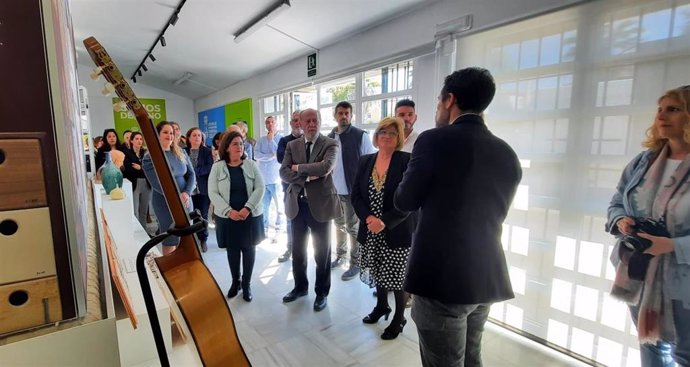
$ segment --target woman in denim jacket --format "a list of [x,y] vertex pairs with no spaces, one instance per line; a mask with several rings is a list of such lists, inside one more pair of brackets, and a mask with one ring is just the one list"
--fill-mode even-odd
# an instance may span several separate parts
[[[255,162],[247,158],[244,149],[244,141],[239,132],[229,132],[222,137],[219,150],[220,160],[212,165],[208,180],[208,195],[213,205],[216,218],[216,236],[219,247],[227,249],[227,255],[232,277],[232,284],[226,297],[231,298],[237,295],[241,285],[244,300],[249,302],[253,299],[250,284],[255,258],[255,246],[265,238],[263,224],[262,208],[261,204],[265,189],[263,179]],[[243,264],[240,272],[240,260]]]
[[[667,91],[658,101],[658,107],[654,123],[647,131],[647,138],[643,144],[648,150],[641,153],[626,166],[608,209],[608,221],[605,229],[619,239],[613,252],[611,259],[616,268],[616,276],[611,296],[629,303],[632,318],[638,330],[642,366],[690,366],[690,148],[690,85]],[[634,233],[635,218],[650,218],[656,221],[663,221],[670,236],[655,236],[640,232]],[[634,235],[651,241],[651,246],[642,252],[629,249],[620,239],[627,235]]]

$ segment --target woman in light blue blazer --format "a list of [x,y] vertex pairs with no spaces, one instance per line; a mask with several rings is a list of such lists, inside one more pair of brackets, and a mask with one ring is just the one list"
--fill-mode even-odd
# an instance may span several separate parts
[[[227,249],[227,256],[232,278],[232,284],[226,297],[231,298],[237,295],[241,285],[244,300],[249,302],[253,299],[250,287],[251,277],[255,260],[255,246],[265,238],[263,225],[262,200],[265,191],[263,179],[255,162],[247,158],[244,149],[244,141],[239,132],[231,132],[225,134],[222,138],[219,149],[220,160],[212,165],[208,180],[208,195],[213,205],[216,218],[216,235],[219,247]],[[242,272],[240,272],[240,259],[242,263]]]

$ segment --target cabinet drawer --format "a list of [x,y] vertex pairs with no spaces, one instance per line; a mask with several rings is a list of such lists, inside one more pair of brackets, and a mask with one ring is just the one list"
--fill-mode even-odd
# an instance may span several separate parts
[[62,315],[57,277],[54,276],[0,286],[0,334],[8,333],[59,321],[62,319]]
[[0,210],[7,210],[47,206],[41,151],[39,139],[0,139]]
[[0,284],[4,284],[56,275],[55,261],[49,207],[6,211],[0,211]]

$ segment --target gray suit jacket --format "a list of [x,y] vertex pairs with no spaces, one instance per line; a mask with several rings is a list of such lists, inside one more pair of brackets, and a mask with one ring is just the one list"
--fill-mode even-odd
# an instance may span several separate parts
[[[332,178],[332,173],[335,165],[338,146],[335,140],[320,134],[311,150],[309,163],[306,161],[305,138],[295,139],[287,144],[284,158],[280,170],[281,179],[289,185],[286,192],[285,210],[286,216],[290,219],[294,219],[299,211],[298,196],[304,187],[312,216],[318,221],[324,222],[341,216],[342,208]],[[298,172],[294,172],[290,167],[298,163]],[[317,176],[317,179],[306,182],[309,176]]]

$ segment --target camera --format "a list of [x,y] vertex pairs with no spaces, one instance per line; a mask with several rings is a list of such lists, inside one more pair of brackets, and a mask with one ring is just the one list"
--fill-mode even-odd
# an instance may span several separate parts
[[633,234],[623,236],[622,241],[625,246],[631,250],[642,253],[653,244],[650,240],[642,238],[637,235],[640,232],[656,236],[665,237],[670,237],[670,236],[663,218],[659,221],[649,218],[634,218],[635,224],[632,226],[633,230]]

